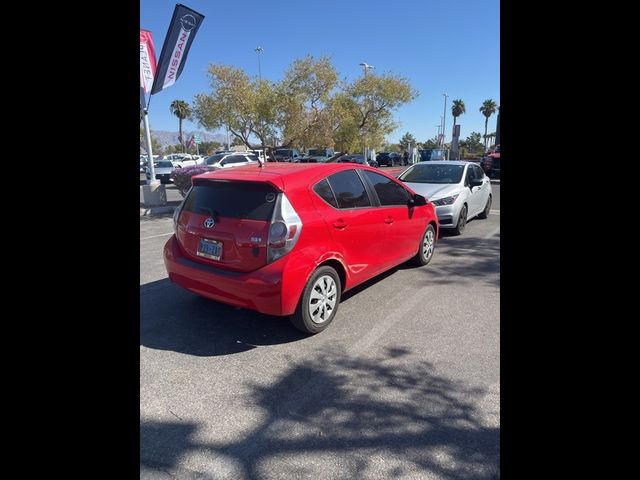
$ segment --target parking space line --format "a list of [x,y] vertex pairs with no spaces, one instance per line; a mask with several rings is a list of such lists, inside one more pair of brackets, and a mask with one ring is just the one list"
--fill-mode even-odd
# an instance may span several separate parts
[[161,234],[145,237],[141,237],[140,240],[145,240],[160,237],[170,235],[171,235],[175,232],[170,232],[168,233]]

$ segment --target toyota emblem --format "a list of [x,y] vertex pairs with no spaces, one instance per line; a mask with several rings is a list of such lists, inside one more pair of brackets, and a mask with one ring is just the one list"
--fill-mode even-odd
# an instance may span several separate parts
[[213,218],[209,217],[204,222],[204,226],[209,229],[214,227],[215,223],[215,221]]

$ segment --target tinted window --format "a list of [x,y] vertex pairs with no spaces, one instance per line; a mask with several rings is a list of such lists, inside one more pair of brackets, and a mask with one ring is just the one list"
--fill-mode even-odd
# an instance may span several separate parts
[[194,185],[185,201],[183,209],[190,212],[222,217],[269,221],[271,218],[276,198],[273,194],[278,192],[272,187],[263,183],[235,182],[215,182],[209,181],[204,184]]
[[400,185],[394,181],[382,175],[368,171],[364,171],[365,175],[372,183],[380,201],[381,205],[406,205],[409,198],[409,193]]
[[157,168],[173,168],[173,164],[169,161],[161,161],[159,162],[154,162],[154,167]]
[[292,150],[280,149],[275,151],[275,155],[288,157],[293,155],[293,154]]
[[335,194],[339,208],[345,209],[371,206],[370,200],[363,184],[356,172],[352,169],[329,176],[328,180]]
[[207,165],[211,165],[215,163],[216,163],[223,158],[224,158],[225,154],[217,154],[206,158],[205,162]]
[[247,158],[252,161],[258,162],[259,160],[257,156],[255,155],[247,155]]
[[433,164],[431,163],[418,163],[399,177],[400,181],[419,183],[434,183],[439,184],[458,183],[461,181],[464,170],[464,165]]
[[334,207],[338,209],[338,205],[336,201],[335,197],[327,180],[325,179],[315,185],[313,189],[322,199]]
[[476,171],[476,178],[481,179],[485,178],[484,177],[484,173],[482,169],[479,166],[475,165],[471,167]]

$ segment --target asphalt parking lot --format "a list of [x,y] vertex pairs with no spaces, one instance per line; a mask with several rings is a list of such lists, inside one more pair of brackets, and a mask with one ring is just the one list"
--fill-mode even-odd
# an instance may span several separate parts
[[202,299],[168,282],[161,251],[173,228],[171,216],[140,217],[140,478],[257,479],[305,478],[314,479],[390,478],[423,479],[499,479],[500,387],[499,341],[500,315],[500,184],[493,184],[493,209],[487,220],[471,220],[462,236],[441,235],[431,264],[421,268],[402,265],[345,294],[336,319],[326,331],[310,338],[294,329],[285,318],[267,316]]

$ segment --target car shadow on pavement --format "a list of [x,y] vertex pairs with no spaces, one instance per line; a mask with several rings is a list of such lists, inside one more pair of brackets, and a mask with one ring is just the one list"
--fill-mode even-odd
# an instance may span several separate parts
[[456,480],[499,478],[499,394],[452,380],[437,372],[433,365],[400,345],[374,355],[354,356],[335,348],[308,353],[304,361],[292,364],[282,376],[267,385],[245,383],[239,393],[243,400],[236,405],[212,405],[214,417],[224,416],[226,409],[235,408],[257,420],[234,431],[221,431],[191,419],[164,421],[140,419],[140,478],[163,478],[162,473],[177,478],[227,478],[242,479],[287,478],[441,478]]
[[[424,285],[439,284],[471,284],[480,282],[491,286],[500,287],[500,234],[487,238],[456,236],[449,234],[439,237],[433,260],[424,270],[429,279]],[[448,260],[444,262],[438,262],[438,255],[446,254]]]
[[196,356],[213,356],[234,354],[253,349],[259,346],[287,343],[307,338],[306,334],[295,329],[285,317],[281,317],[265,315],[249,310],[237,308],[203,298],[189,292],[173,284],[167,278],[140,286],[140,345],[153,349],[168,350]]

